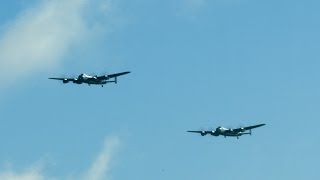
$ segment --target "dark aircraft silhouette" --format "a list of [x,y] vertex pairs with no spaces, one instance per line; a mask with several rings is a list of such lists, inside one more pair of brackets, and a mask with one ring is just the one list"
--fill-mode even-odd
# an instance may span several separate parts
[[[252,126],[238,128],[236,129],[225,128],[220,126],[215,130],[211,131],[188,131],[186,132],[199,133],[203,136],[209,134],[213,136],[218,136],[220,135],[225,137],[228,136],[237,137],[238,140],[239,138],[239,136],[246,135],[251,135],[251,131],[252,129],[260,127],[266,125],[264,124],[260,124]],[[249,130],[249,132],[245,132],[248,130]]]
[[[124,72],[112,74],[100,76],[92,76],[85,74],[81,74],[77,77],[79,78],[50,78],[48,79],[58,80],[62,80],[63,83],[69,83],[70,81],[74,83],[79,84],[85,83],[89,85],[93,84],[96,85],[100,85],[103,87],[104,84],[111,83],[117,83],[117,77],[123,75],[130,73],[129,71],[125,72]],[[115,78],[111,80],[108,80],[112,78]]]

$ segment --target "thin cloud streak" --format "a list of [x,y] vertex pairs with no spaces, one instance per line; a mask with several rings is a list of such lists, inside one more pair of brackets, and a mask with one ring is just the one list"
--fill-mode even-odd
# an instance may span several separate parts
[[197,12],[203,8],[206,4],[206,0],[181,0],[181,7],[179,9],[178,14],[179,16],[183,16],[194,17]]
[[199,8],[204,6],[206,1],[207,0],[185,0],[185,5],[190,8]]
[[108,177],[106,175],[110,168],[110,161],[112,156],[114,152],[114,150],[116,150],[119,145],[119,141],[120,142],[118,138],[110,138],[105,141],[105,142],[103,150],[101,152],[94,163],[93,163],[91,167],[83,179],[86,180],[104,180]]
[[61,179],[76,180],[106,180],[110,179],[110,175],[108,173],[111,167],[111,160],[115,152],[118,148],[120,144],[120,141],[118,137],[110,137],[106,139],[102,151],[98,154],[97,158],[90,167],[88,171],[78,175],[79,176],[69,175],[65,177],[58,178],[56,177],[50,177],[43,172],[41,167],[37,166],[32,166],[26,169],[25,171],[19,172],[10,169],[6,170],[0,171],[0,179],[3,180],[57,180]]
[[40,170],[35,169],[31,169],[21,173],[18,173],[11,171],[2,172],[0,175],[0,179],[5,180],[43,180],[46,178],[38,171]]

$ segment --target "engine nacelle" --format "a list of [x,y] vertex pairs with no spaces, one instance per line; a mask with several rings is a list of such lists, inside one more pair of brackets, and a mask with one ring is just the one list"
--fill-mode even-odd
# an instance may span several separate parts
[[212,131],[209,133],[213,136],[219,136],[219,133],[216,131]]
[[205,136],[207,133],[204,131],[202,131],[201,134],[201,136]]
[[65,79],[64,78],[63,83],[69,83],[69,80]]
[[74,83],[78,84],[82,84],[84,82],[82,80],[78,78],[79,79],[75,78],[71,81]]

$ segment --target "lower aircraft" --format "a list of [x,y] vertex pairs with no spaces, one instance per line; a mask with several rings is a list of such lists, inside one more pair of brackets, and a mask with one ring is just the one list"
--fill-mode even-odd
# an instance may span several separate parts
[[[188,132],[195,133],[199,133],[203,136],[209,134],[213,136],[218,136],[220,135],[226,137],[228,136],[237,137],[238,140],[239,138],[239,136],[246,135],[251,135],[251,131],[252,129],[260,127],[266,125],[264,124],[260,124],[252,126],[238,128],[236,129],[226,128],[219,126],[216,130],[210,131],[186,131]],[[245,132],[248,131],[249,129],[249,132]]]
[[93,76],[85,74],[81,74],[76,78],[48,78],[51,79],[56,80],[60,80],[64,83],[67,83],[72,82],[78,84],[80,84],[85,83],[89,85],[93,84],[96,85],[100,85],[103,87],[104,84],[111,83],[117,83],[117,77],[120,76],[130,73],[129,71],[125,72],[124,72],[112,74],[100,76]]

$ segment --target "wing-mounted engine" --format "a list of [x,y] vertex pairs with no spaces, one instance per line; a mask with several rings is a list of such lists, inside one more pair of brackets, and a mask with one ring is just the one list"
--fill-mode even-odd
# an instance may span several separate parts
[[212,131],[209,133],[213,136],[219,136],[219,132],[217,131]]
[[[75,78],[72,80],[74,82],[72,83],[81,84],[83,83],[83,78],[77,78],[79,79]],[[79,77],[80,77],[80,76],[79,75]]]
[[101,80],[105,80],[109,79],[107,75],[103,75],[101,76],[97,76],[96,75],[97,79]]
[[67,79],[63,79],[63,83],[69,83],[69,80]]
[[204,136],[208,133],[206,131],[202,131],[201,134],[201,136]]

